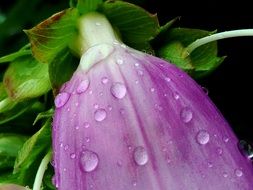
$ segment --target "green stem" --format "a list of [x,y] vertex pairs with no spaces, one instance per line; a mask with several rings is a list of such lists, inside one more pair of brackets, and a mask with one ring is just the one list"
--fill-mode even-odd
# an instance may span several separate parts
[[199,39],[190,44],[186,49],[186,51],[190,54],[192,52],[197,48],[205,44],[222,39],[230,38],[234,37],[249,36],[253,36],[253,29],[242,29],[238,30],[235,30],[222,32],[210,35]]
[[50,150],[42,160],[36,175],[35,180],[33,186],[33,190],[40,190],[41,188],[42,180],[45,172],[47,168],[48,164],[50,161],[52,156],[52,152]]

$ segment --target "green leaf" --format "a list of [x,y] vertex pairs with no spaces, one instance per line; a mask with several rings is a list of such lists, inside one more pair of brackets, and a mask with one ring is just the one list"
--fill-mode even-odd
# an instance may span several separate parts
[[12,99],[16,101],[20,101],[25,99],[29,99],[40,96],[48,92],[51,88],[50,83],[48,72],[48,65],[40,63],[31,56],[24,56],[17,59],[13,62],[11,63],[6,72],[4,76],[4,84],[6,88],[8,94]]
[[140,46],[144,46],[136,44],[145,44],[152,39],[158,34],[159,30],[159,25],[157,15],[152,15],[140,7],[126,2],[120,1],[107,1],[102,6],[100,11],[105,14],[114,27],[115,27],[119,30],[121,35],[124,42],[134,48]]
[[47,170],[46,171],[44,175],[43,180],[44,189],[49,190],[56,190],[55,186],[52,184],[52,179],[54,175],[54,170],[52,166],[53,165],[49,165]]
[[23,184],[32,184],[33,181],[35,176],[36,171],[41,161],[41,159],[47,152],[50,148],[51,142],[51,120],[47,120],[47,121],[41,129],[25,142],[23,146],[19,152],[15,162],[14,169],[14,174],[18,174],[18,180]]
[[81,14],[85,14],[89,12],[96,11],[98,7],[99,4],[102,4],[103,0],[78,0],[77,4],[77,8],[78,10]]
[[6,98],[0,101],[0,125],[1,125],[15,119],[19,116],[26,112],[34,104],[35,100],[26,101],[22,102],[19,103],[14,101],[9,98]]
[[7,134],[4,133],[0,134],[0,170],[3,169],[12,168],[14,164],[15,159],[18,153],[18,152],[24,143],[27,139],[27,137],[15,134]]
[[33,124],[34,126],[39,120],[43,119],[47,119],[52,117],[54,113],[54,109],[52,108],[44,112],[39,113],[36,118]]
[[31,50],[30,50],[22,49],[24,50],[20,50],[14,53],[12,53],[8,55],[4,56],[0,58],[0,63],[12,62],[13,61],[19,57],[21,57],[27,55],[31,55]]
[[75,8],[71,8],[60,12],[52,16],[46,20],[39,24],[33,28],[25,31],[29,38],[31,45],[33,54],[36,59],[41,62],[46,63],[50,63],[58,53],[58,52],[67,47],[76,33],[76,24],[78,16],[78,12]]
[[78,65],[79,61],[78,59],[73,56],[70,52],[68,48],[66,48],[59,52],[55,58],[49,65],[49,75],[52,87],[55,93],[57,93],[57,92],[62,85],[64,83],[68,81],[71,77],[73,73],[76,69]]
[[193,42],[198,39],[209,35],[213,33],[213,32],[195,29],[181,28],[175,28],[168,31],[164,40],[165,45],[158,50],[158,55],[163,58],[176,65],[190,74],[195,78],[199,78],[204,76],[208,74],[212,71],[219,66],[224,59],[224,57],[217,57],[217,43],[213,42],[209,43],[198,48],[189,55],[186,50],[186,47]]

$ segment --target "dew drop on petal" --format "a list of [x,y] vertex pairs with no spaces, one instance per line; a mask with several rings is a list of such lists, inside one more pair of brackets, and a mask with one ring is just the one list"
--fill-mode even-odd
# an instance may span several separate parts
[[137,63],[133,64],[137,67],[139,66],[139,63]]
[[237,177],[241,177],[243,174],[242,170],[238,169],[234,169],[236,170],[234,172]]
[[225,137],[224,135],[223,140],[226,144],[229,140],[230,139],[226,136]]
[[88,88],[90,83],[88,79],[82,81],[81,82],[78,86],[76,90],[77,93],[80,94],[85,92]]
[[99,122],[104,120],[106,118],[107,114],[105,109],[97,109],[94,114],[95,120]]
[[91,125],[87,122],[84,123],[84,128],[89,128],[90,126]]
[[173,95],[174,99],[177,100],[180,98],[179,94],[175,92]]
[[138,75],[143,76],[144,74],[142,70],[138,70],[137,73]]
[[251,145],[246,141],[244,140],[240,140],[238,144],[238,147],[240,151],[242,154],[243,155],[248,158],[248,159],[253,160],[253,149]]
[[59,108],[65,105],[69,99],[70,98],[70,94],[66,92],[61,92],[63,93],[59,93],[56,97],[54,102],[57,109],[58,108]]
[[223,174],[222,174],[224,178],[227,178],[228,177],[228,173],[227,172],[223,172]]
[[212,162],[208,162],[207,164],[209,168],[212,168],[213,167],[213,163]]
[[210,136],[208,132],[204,130],[200,130],[197,134],[196,139],[199,144],[204,145],[208,143],[210,139]]
[[73,154],[70,154],[70,158],[73,159],[77,158],[76,157],[75,153],[71,153]]
[[150,88],[150,91],[153,92],[155,91],[155,88]]
[[69,149],[69,145],[65,145],[64,148],[65,152],[66,151]]
[[165,77],[165,81],[170,82],[171,80],[169,77]]
[[118,82],[114,83],[111,87],[111,92],[113,96],[119,99],[121,99],[125,97],[127,91],[125,85],[121,83]]
[[217,151],[218,155],[222,155],[223,151],[222,148],[218,147],[220,148],[217,148]]
[[116,62],[118,65],[121,65],[125,62],[121,59],[117,59]]
[[107,77],[102,77],[101,82],[103,84],[107,84],[109,80]]
[[186,107],[182,109],[180,113],[181,120],[185,123],[187,123],[191,121],[193,117],[193,114],[191,108],[187,107]]
[[80,164],[83,171],[88,172],[94,171],[97,168],[99,161],[98,155],[94,152],[89,150],[84,150],[81,155],[80,160]]
[[146,164],[148,161],[148,156],[147,152],[144,147],[140,146],[139,146],[135,148],[134,151],[134,160],[136,163],[136,164],[141,166]]

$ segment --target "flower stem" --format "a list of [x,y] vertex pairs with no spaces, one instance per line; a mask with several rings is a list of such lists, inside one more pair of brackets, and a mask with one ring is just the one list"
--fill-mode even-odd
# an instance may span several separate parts
[[52,156],[52,152],[50,150],[42,160],[36,175],[35,180],[33,186],[33,190],[40,190],[41,188],[42,180],[45,172],[47,168],[47,166],[50,161]]
[[230,38],[234,37],[249,36],[253,36],[253,29],[242,29],[238,30],[235,30],[222,32],[214,34],[198,39],[189,45],[188,46],[186,49],[189,54],[192,52],[197,48],[205,44],[222,39]]

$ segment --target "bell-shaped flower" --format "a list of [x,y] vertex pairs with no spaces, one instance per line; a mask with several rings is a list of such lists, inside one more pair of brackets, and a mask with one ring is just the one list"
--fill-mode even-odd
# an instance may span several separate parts
[[[79,66],[70,81],[63,86],[55,100],[56,109],[53,124],[53,137],[55,180],[56,187],[61,190],[158,190],[226,190],[251,190],[253,186],[253,167],[249,159],[241,153],[237,146],[238,140],[224,118],[199,85],[185,73],[173,65],[161,59],[135,50],[115,40],[94,44],[82,55]],[[101,25],[108,23],[102,21]]]

